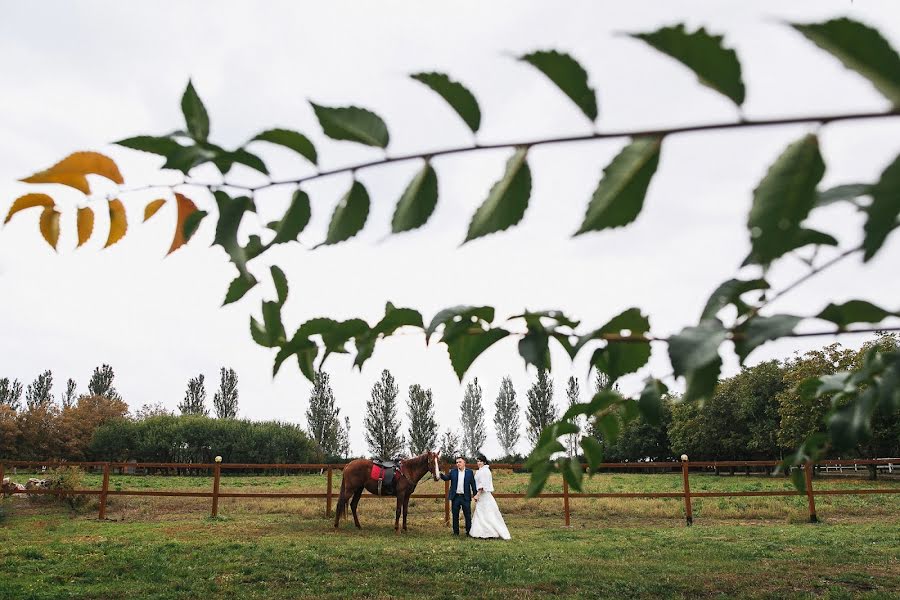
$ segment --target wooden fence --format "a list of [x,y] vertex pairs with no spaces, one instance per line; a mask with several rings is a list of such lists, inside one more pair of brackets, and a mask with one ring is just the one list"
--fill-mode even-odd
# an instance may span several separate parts
[[[53,467],[76,466],[83,468],[102,468],[102,489],[55,490],[35,489],[11,493],[66,495],[99,495],[99,519],[106,519],[108,496],[139,496],[211,498],[211,516],[217,517],[220,498],[312,498],[325,500],[325,515],[331,518],[334,500],[333,471],[343,469],[344,464],[302,464],[144,463],[7,461],[0,463],[0,482],[4,476],[6,467]],[[561,499],[565,526],[570,526],[570,503],[572,499],[594,498],[683,498],[686,526],[693,524],[692,498],[767,496],[806,496],[810,522],[817,522],[815,496],[832,495],[900,494],[900,488],[860,489],[813,489],[813,468],[862,465],[897,465],[894,459],[864,459],[858,460],[833,460],[807,464],[803,467],[805,474],[805,491],[777,490],[706,492],[691,492],[689,469],[715,469],[745,467],[770,469],[779,465],[779,461],[703,461],[604,463],[598,469],[646,469],[681,472],[683,484],[683,492],[627,492],[581,493],[570,492],[568,484],[563,478],[563,491],[559,493],[541,493],[535,497]],[[279,470],[286,471],[309,470],[325,471],[327,475],[326,491],[322,493],[280,492],[220,492],[221,473],[223,469],[232,470]],[[213,479],[212,492],[157,491],[109,489],[110,472],[118,468],[121,473],[134,469],[172,469],[211,470]],[[445,482],[445,494],[413,494],[414,498],[444,498],[445,525],[450,525],[450,504],[447,498],[450,482]],[[524,465],[493,463],[493,468],[521,470]],[[496,498],[526,498],[523,493],[494,493]],[[368,498],[393,498],[363,495]]]

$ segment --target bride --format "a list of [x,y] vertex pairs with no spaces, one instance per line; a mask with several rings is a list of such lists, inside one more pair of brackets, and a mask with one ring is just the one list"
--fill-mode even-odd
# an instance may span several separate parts
[[476,504],[472,523],[469,535],[474,538],[501,538],[507,540],[511,537],[498,506],[492,494],[493,490],[492,475],[490,469],[484,456],[479,456],[476,463],[478,468],[475,477],[477,492],[474,498]]

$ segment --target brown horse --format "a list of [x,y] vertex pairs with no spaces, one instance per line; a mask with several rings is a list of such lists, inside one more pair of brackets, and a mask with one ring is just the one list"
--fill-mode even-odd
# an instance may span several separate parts
[[[419,481],[430,472],[435,481],[439,481],[439,468],[440,452],[427,451],[421,455],[400,461],[400,465],[394,475],[394,490],[388,494],[382,489],[382,495],[397,495],[395,523],[395,531],[399,531],[399,522],[402,511],[403,524],[402,531],[407,532],[407,517],[409,500]],[[355,459],[344,467],[334,526],[338,528],[340,520],[345,513],[349,501],[356,527],[361,529],[357,513],[357,506],[364,489],[378,496],[378,482],[370,477],[374,461],[366,459]]]

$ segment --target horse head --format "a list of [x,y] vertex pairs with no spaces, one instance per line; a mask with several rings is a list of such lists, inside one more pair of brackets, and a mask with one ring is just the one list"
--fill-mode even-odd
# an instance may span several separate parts
[[439,466],[440,456],[440,451],[436,452],[429,450],[427,453],[427,459],[430,471],[434,481],[439,481],[440,477],[440,470]]

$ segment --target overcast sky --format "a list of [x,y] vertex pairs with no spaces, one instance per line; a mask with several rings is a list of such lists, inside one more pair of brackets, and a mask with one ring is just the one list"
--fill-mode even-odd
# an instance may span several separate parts
[[[136,134],[161,134],[182,126],[179,99],[190,77],[210,111],[213,141],[232,147],[275,125],[300,130],[315,140],[324,169],[379,157],[380,151],[325,139],[306,100],[328,105],[362,105],[375,111],[389,123],[391,155],[471,143],[469,130],[437,95],[406,76],[426,69],[447,72],[473,90],[482,107],[481,143],[590,132],[591,126],[575,106],[538,72],[512,57],[537,49],[568,50],[587,68],[600,101],[600,131],[729,120],[739,116],[730,101],[700,85],[687,69],[621,32],[643,32],[679,22],[724,34],[742,61],[748,118],[887,109],[888,104],[871,85],[782,23],[787,20],[817,22],[846,14],[876,27],[900,49],[900,4],[892,0],[761,2],[536,2],[519,0],[483,2],[41,2],[3,2],[0,23],[0,133],[5,151],[0,166],[0,209],[4,214],[15,197],[35,188],[15,181],[52,164],[74,150],[100,150],[117,160],[129,186],[174,180],[159,158],[107,144]],[[237,369],[242,417],[304,422],[310,386],[292,363],[271,379],[273,352],[252,343],[247,318],[259,312],[260,299],[274,297],[266,266],[277,262],[288,275],[292,290],[284,314],[288,331],[312,316],[380,318],[386,301],[421,310],[427,321],[439,309],[459,304],[495,305],[500,319],[526,309],[560,308],[592,329],[632,305],[650,314],[653,333],[666,336],[695,321],[710,291],[736,272],[749,247],[745,224],[753,187],[785,146],[816,127],[803,125],[677,136],[667,140],[641,216],[628,228],[572,238],[603,168],[625,143],[620,140],[534,148],[529,157],[534,181],[530,206],[520,227],[461,246],[470,216],[501,172],[509,150],[435,159],[440,183],[440,203],[429,224],[419,231],[386,238],[395,201],[420,165],[407,163],[359,173],[373,200],[366,230],[349,243],[310,252],[295,243],[276,248],[252,265],[263,283],[237,304],[219,308],[234,271],[220,248],[210,248],[212,223],[204,224],[189,245],[166,259],[175,217],[171,205],[145,226],[139,224],[143,205],[155,195],[127,195],[130,230],[121,243],[101,251],[108,223],[99,215],[93,240],[75,252],[74,209],[85,199],[73,190],[52,191],[63,209],[60,251],[54,254],[37,233],[38,210],[22,213],[0,231],[0,375],[29,382],[45,369],[53,369],[57,394],[71,376],[83,391],[95,365],[113,364],[117,387],[133,409],[157,401],[174,410],[191,376],[206,374],[210,403],[221,365]],[[407,387],[415,382],[434,390],[440,427],[458,429],[462,393],[443,346],[425,347],[421,334],[383,341],[361,373],[351,369],[351,358],[335,355],[328,364],[338,403],[351,418],[353,451],[362,454],[364,405],[382,369],[390,368],[400,385],[404,414]],[[771,310],[812,315],[832,300],[863,298],[898,309],[900,236],[893,236],[870,265],[850,260],[778,302]],[[900,149],[900,119],[832,124],[821,131],[827,185],[874,180]],[[487,455],[500,453],[490,421],[501,377],[511,375],[522,404],[534,372],[526,372],[511,338],[484,353],[468,372],[483,385],[488,422]],[[335,176],[310,184],[314,218],[300,239],[308,247],[323,240],[332,209],[349,185],[349,176]],[[859,239],[860,217],[837,206],[810,221],[850,245]],[[259,148],[277,179],[304,174],[309,167],[287,150]],[[588,356],[572,365],[561,352],[553,351],[557,404],[565,403],[564,382],[573,373],[584,383]],[[770,343],[750,355],[751,364],[827,343],[818,338]],[[289,197],[283,188],[257,197],[262,223],[279,217]],[[649,368],[623,381],[623,392],[635,392],[646,373],[670,372],[664,347],[657,347]],[[796,277],[803,265],[789,260],[770,277],[776,288]],[[867,338],[847,335],[842,342],[855,348]],[[236,169],[236,178],[254,184],[255,175]],[[737,370],[736,360],[726,355],[728,374]],[[210,197],[192,192],[201,209]],[[244,236],[256,226],[249,217]]]

